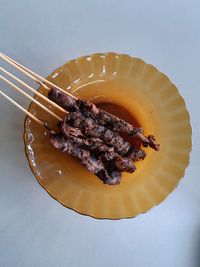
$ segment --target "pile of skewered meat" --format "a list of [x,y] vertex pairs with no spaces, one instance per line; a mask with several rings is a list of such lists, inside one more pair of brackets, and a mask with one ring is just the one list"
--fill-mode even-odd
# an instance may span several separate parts
[[136,161],[145,159],[146,153],[141,149],[132,147],[129,142],[125,141],[119,133],[126,133],[127,135],[136,137],[140,140],[144,147],[150,147],[157,151],[159,150],[159,145],[156,144],[154,136],[150,135],[146,137],[144,136],[142,128],[133,127],[133,126],[121,119],[107,112],[97,108],[94,104],[88,101],[73,98],[70,96],[57,89],[54,88],[49,91],[48,97],[53,101],[69,112],[62,122],[59,123],[60,132],[51,135],[51,143],[56,148],[79,159],[82,165],[89,171],[101,179],[105,184],[114,185],[119,184],[121,180],[121,173],[124,172],[133,173],[136,169],[134,163]]

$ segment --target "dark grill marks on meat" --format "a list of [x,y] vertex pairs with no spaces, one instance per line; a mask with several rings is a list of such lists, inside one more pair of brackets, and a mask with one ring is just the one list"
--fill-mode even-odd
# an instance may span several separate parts
[[68,111],[74,111],[78,110],[78,107],[76,103],[76,100],[68,95],[63,93],[63,92],[55,88],[52,88],[48,93],[48,98],[62,107]]
[[142,149],[131,148],[131,149],[127,155],[127,157],[131,159],[135,162],[140,160],[144,160],[144,159],[146,156],[145,150],[144,152]]
[[110,162],[112,161],[112,164],[116,166],[119,171],[125,171],[131,173],[135,171],[135,167],[132,160],[129,158],[121,157],[119,154],[115,153],[113,148],[112,147],[108,147],[103,141],[97,138],[85,138],[85,137],[82,133],[78,133],[81,131],[77,128],[74,128],[70,126],[65,123],[64,122],[61,126],[61,130],[65,137],[66,137],[72,141],[77,146],[81,148],[85,148],[90,150],[95,155],[103,160]]
[[99,109],[92,103],[91,102],[79,99],[78,98],[77,103],[78,105],[80,110],[86,117],[90,117],[94,119],[97,124],[106,125],[104,126],[109,127],[114,131],[124,132],[130,135],[134,133],[134,129],[135,127],[121,119],[103,110]]
[[103,125],[107,127],[111,130],[115,132],[122,132],[127,133],[127,134],[132,136],[136,136],[141,140],[142,144],[146,147],[150,146],[152,148],[157,151],[159,150],[159,144],[156,144],[154,135],[150,135],[146,138],[143,133],[143,129],[138,127],[134,127],[134,126],[119,118],[103,110],[99,109],[92,103],[84,100],[78,99],[77,102],[78,105],[80,110],[86,117],[93,118],[96,124],[101,125]]
[[61,124],[60,122],[60,126],[59,124],[61,130],[63,134],[67,137],[71,136],[74,137],[84,138],[84,136],[80,129],[79,128],[75,128],[70,126],[63,122]]
[[[109,174],[109,178],[106,179],[106,184],[113,185],[115,185],[120,184],[121,180],[121,172],[116,169],[109,169],[107,173]],[[105,177],[104,179],[105,175],[105,170],[100,171],[97,175],[104,183]]]
[[159,150],[159,146],[160,145],[156,144],[154,136],[151,135],[146,137],[144,136],[142,128],[138,128],[111,114],[103,110],[99,109],[92,103],[88,101],[82,100],[80,99],[76,100],[73,98],[55,88],[54,88],[49,91],[49,95],[48,95],[50,99],[69,111],[75,111],[80,110],[83,115],[88,118],[92,118],[95,122],[96,124],[105,126],[106,127],[115,132],[123,132],[129,134],[127,135],[137,136],[145,147],[149,146],[150,147],[157,151]]
[[[87,137],[83,134],[79,128],[74,128],[67,124],[66,119],[60,124],[60,126],[61,132],[67,137],[68,137],[72,138],[74,142],[76,142],[79,146],[83,146],[88,148],[93,151],[95,151],[99,153],[104,153],[104,157],[109,161],[114,160],[117,156],[121,156],[119,154],[115,152],[114,148],[106,145],[103,140],[100,139],[96,137]],[[126,157],[133,160],[134,162],[139,160],[143,160],[146,156],[146,154],[143,150],[131,148],[125,156]]]
[[140,137],[144,139],[143,140],[142,142],[144,147],[148,147],[149,146],[157,151],[159,151],[160,147],[160,145],[156,143],[155,138],[153,135],[150,135],[146,137],[144,138],[145,137]]
[[55,135],[51,137],[51,141],[55,148],[57,148],[61,150],[62,152],[67,153],[81,160],[82,165],[86,168],[91,172],[95,174],[104,169],[104,166],[102,161],[94,158],[95,157],[92,157],[89,151],[90,150],[83,149],[77,146],[73,143],[71,139],[67,139],[65,138],[61,135]]
[[91,138],[87,138],[87,143],[89,148],[90,146],[90,149],[94,151],[105,152],[110,153],[114,153],[114,149],[112,147],[108,147],[101,139],[92,137]]
[[117,168],[119,170],[122,172],[126,172],[125,171],[129,173],[131,173],[135,171],[136,169],[131,159],[127,158],[123,157],[125,158],[120,157],[116,157],[114,161],[114,164]]
[[81,163],[87,170],[96,175],[105,183],[108,184],[113,184],[111,185],[119,184],[121,179],[121,172],[116,170],[117,175],[115,176],[114,177],[112,173],[109,174],[109,170],[107,171],[104,165],[102,160],[97,158],[93,157],[88,149],[84,149],[79,147],[70,139],[65,137],[61,134],[52,134],[50,140],[51,142],[54,147],[60,150],[64,153],[66,153],[73,156],[77,158],[81,161]]
[[106,127],[97,125],[93,119],[91,118],[84,118],[84,116],[79,112],[71,112],[66,118],[65,123],[69,123],[72,126],[78,128],[82,130],[86,136],[91,137],[95,137],[100,139],[104,141],[107,145],[112,146],[113,146],[116,152],[123,156],[127,154],[131,148],[130,143],[126,142],[121,136],[114,132],[106,128]]

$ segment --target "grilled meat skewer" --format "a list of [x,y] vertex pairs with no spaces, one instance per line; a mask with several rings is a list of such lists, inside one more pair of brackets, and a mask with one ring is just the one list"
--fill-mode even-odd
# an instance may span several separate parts
[[123,132],[129,134],[127,135],[137,136],[145,147],[149,146],[150,147],[157,151],[159,150],[159,146],[160,145],[156,144],[154,136],[150,135],[146,137],[144,136],[142,128],[138,128],[111,114],[103,110],[99,109],[92,103],[88,101],[77,99],[77,100],[55,88],[54,88],[49,91],[48,96],[51,100],[58,104],[62,107],[68,111],[79,111],[87,118],[92,118],[96,124],[104,126],[109,129],[115,132]]
[[102,160],[95,157],[91,155],[90,151],[87,149],[82,148],[78,146],[69,138],[67,138],[62,134],[52,134],[50,138],[51,144],[56,148],[60,150],[64,153],[66,153],[75,157],[79,159],[82,165],[89,171],[97,176],[105,183],[111,185],[119,184],[121,180],[121,172],[116,168],[110,168],[106,169]]
[[74,128],[68,125],[63,123],[61,127],[61,131],[65,137],[69,139],[79,147],[89,149],[94,154],[98,157],[99,157],[104,161],[110,162],[111,161],[116,166],[119,171],[125,171],[131,173],[135,171],[135,167],[131,158],[125,157],[120,156],[118,153],[116,153],[112,147],[108,147],[103,141],[98,138],[85,138],[85,137],[80,131],[80,129],[76,128]]
[[101,125],[97,125],[93,119],[91,118],[86,118],[78,111],[74,112],[70,112],[65,118],[63,122],[63,123],[68,124],[76,128],[78,128],[88,137],[94,137],[98,138],[102,140],[108,145],[113,147],[115,151],[116,152],[123,156],[124,156],[128,153],[131,148],[131,147],[130,143],[126,142],[121,136],[114,132]]

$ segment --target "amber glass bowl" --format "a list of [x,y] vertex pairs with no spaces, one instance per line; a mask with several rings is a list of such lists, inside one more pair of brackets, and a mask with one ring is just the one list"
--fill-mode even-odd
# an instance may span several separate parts
[[[53,72],[48,79],[64,89],[81,98],[91,100],[96,103],[101,102],[111,102],[123,106],[134,116],[144,129],[145,135],[154,134],[161,147],[159,152],[146,148],[147,157],[144,161],[136,163],[137,171],[131,174],[124,173],[121,184],[117,186],[104,185],[98,178],[84,169],[76,159],[65,155],[51,146],[48,131],[29,118],[25,120],[24,138],[26,154],[31,168],[38,181],[50,195],[66,207],[70,208],[80,213],[97,218],[107,218],[111,219],[130,218],[147,211],[164,200],[167,196],[177,185],[184,173],[189,161],[189,155],[191,148],[191,129],[189,115],[184,102],[175,85],[163,74],[154,67],[137,58],[121,54],[109,53],[97,54],[83,57],[70,61]],[[28,110],[44,121],[48,121],[51,128],[56,129],[57,122],[52,117],[32,103]],[[47,96],[47,91],[40,87],[38,91]],[[40,101],[53,110],[56,110],[42,101]]]

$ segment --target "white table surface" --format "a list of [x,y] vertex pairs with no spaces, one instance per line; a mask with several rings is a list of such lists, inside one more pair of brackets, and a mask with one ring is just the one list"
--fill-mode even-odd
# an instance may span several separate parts
[[[114,0],[88,1],[62,1],[32,0],[0,0],[0,50],[28,66],[42,75],[47,76],[50,72],[70,59],[83,55],[99,52],[113,51],[137,56],[159,68],[163,72],[168,75],[177,86],[185,100],[190,113],[193,130],[193,150],[191,156],[191,162],[184,177],[176,190],[160,205],[149,212],[134,219],[127,219],[115,221],[105,220],[98,220],[85,216],[80,215],[73,211],[65,208],[49,196],[44,189],[40,187],[30,170],[27,160],[24,153],[23,134],[24,115],[0,96],[0,256],[0,267],[7,267],[33,267],[57,266],[84,267],[122,267],[200,267],[200,179],[198,169],[200,162],[200,120],[198,114],[200,110],[200,90],[199,86],[200,72],[200,2],[183,0],[153,1],[118,1]],[[22,104],[27,106],[28,102],[13,92],[9,93]],[[0,82],[0,86],[8,93],[8,88]],[[0,61],[3,66],[7,65]]]

